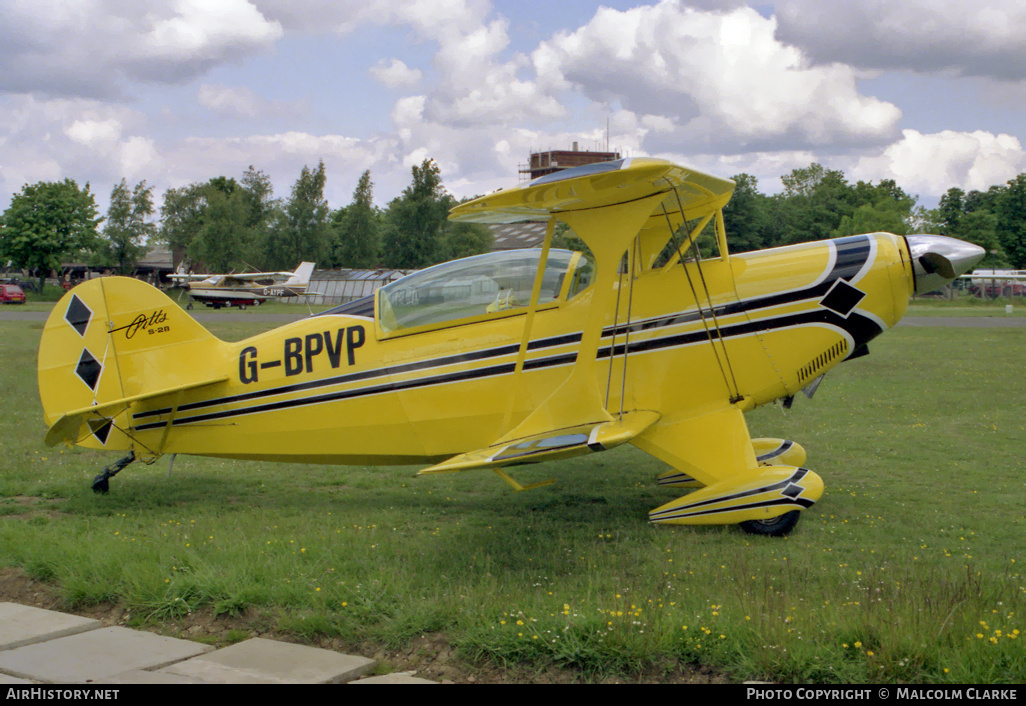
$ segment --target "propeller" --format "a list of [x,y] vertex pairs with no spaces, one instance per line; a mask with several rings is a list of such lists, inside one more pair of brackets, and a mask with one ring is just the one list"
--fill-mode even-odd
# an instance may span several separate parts
[[987,253],[982,247],[946,236],[938,235],[919,234],[906,236],[912,260],[915,279],[914,289],[916,294],[924,294],[937,290],[962,275],[970,271]]

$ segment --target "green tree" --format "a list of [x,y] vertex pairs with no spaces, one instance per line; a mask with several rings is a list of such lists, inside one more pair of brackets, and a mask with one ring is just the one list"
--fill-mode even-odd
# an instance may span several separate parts
[[784,192],[775,199],[774,212],[782,244],[786,244],[826,239],[838,227],[845,216],[852,216],[857,204],[855,190],[847,181],[842,172],[834,170],[827,170],[821,165],[815,163],[806,168],[792,170],[790,174],[781,178],[785,188]]
[[1015,178],[1008,181],[997,200],[997,213],[996,234],[1013,269],[1026,269],[1026,173],[1021,173]]
[[351,205],[332,214],[336,235],[336,242],[334,251],[336,263],[346,268],[372,268],[377,264],[381,225],[381,216],[373,204],[370,171],[363,172],[354,193]]
[[157,239],[168,246],[177,262],[186,255],[194,261],[203,261],[209,270],[226,271],[247,265],[262,266],[268,222],[274,217],[276,206],[269,177],[251,166],[244,174],[241,182],[222,176],[204,182],[167,190],[164,196]]
[[[491,250],[493,243],[492,233],[485,225],[477,223],[457,222],[446,221],[443,228],[443,232],[438,253],[440,262],[485,253]],[[449,196],[449,203],[446,211],[457,205],[456,200]]]
[[203,185],[193,184],[185,187],[171,188],[165,191],[161,211],[160,226],[156,236],[157,240],[164,243],[171,251],[176,265],[185,257],[193,243],[197,239],[203,225],[202,217],[206,202],[203,191]]
[[103,263],[114,268],[119,274],[128,275],[134,271],[136,264],[145,252],[147,240],[157,232],[156,226],[147,219],[154,213],[152,197],[152,187],[148,187],[145,181],[140,182],[131,191],[124,179],[112,189],[105,225],[102,232],[103,240],[96,254]]
[[912,199],[900,199],[893,196],[886,196],[873,203],[865,203],[857,207],[851,216],[843,216],[837,228],[831,233],[831,237],[841,237],[858,234],[884,231],[905,236],[909,231],[914,203]]
[[965,206],[965,192],[957,187],[951,187],[941,198],[936,213],[936,221],[941,229],[939,234],[950,235],[958,228]]
[[439,168],[433,160],[427,159],[421,165],[412,167],[413,181],[401,196],[391,201],[385,215],[384,253],[382,258],[387,266],[402,269],[422,268],[438,262],[442,256],[440,243],[447,216],[450,200],[444,190]]
[[98,242],[97,227],[103,219],[98,216],[96,204],[88,184],[80,189],[75,181],[66,178],[63,182],[41,182],[23,187],[22,191],[14,196],[8,209],[4,212],[0,229],[0,255],[25,268],[36,270],[39,277],[41,292],[48,272],[59,268],[63,260],[84,251],[92,251]]
[[723,210],[724,225],[731,252],[744,252],[760,249],[774,242],[774,235],[770,199],[759,192],[757,178],[749,174],[743,173],[732,177],[736,184],[735,190],[730,200]]
[[938,227],[936,231],[942,234],[979,245],[988,253],[978,266],[985,268],[1000,268],[1008,266],[1007,260],[998,231],[999,223],[998,205],[1003,191],[1001,187],[984,192],[974,191],[966,193],[961,188],[953,187],[942,196],[937,209],[933,212],[933,219]]
[[293,187],[291,195],[282,207],[276,209],[268,228],[265,254],[268,267],[284,270],[293,268],[302,261],[324,262],[330,258],[331,237],[330,210],[323,194],[326,181],[325,165],[321,161],[317,168],[312,170],[305,166]]
[[202,188],[203,207],[198,230],[187,251],[193,261],[202,261],[212,272],[227,272],[244,267],[252,257],[251,203],[240,188],[229,188],[223,183],[209,183]]

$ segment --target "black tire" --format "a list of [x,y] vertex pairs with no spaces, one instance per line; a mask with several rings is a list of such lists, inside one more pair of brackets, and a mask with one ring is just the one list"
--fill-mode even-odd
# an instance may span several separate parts
[[753,520],[740,523],[742,530],[749,534],[778,537],[787,535],[792,531],[799,521],[801,511],[794,510],[779,516],[765,520]]

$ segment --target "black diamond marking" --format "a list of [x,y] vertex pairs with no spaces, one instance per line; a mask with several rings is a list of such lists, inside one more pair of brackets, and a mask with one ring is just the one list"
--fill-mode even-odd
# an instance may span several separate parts
[[65,314],[65,320],[78,332],[80,336],[84,336],[93,312],[77,295],[72,295],[72,297]]
[[89,420],[88,424],[93,434],[101,443],[105,445],[110,434],[113,420],[107,419],[101,419],[99,420]]
[[822,306],[835,312],[846,319],[867,294],[842,279],[838,279],[820,302]]
[[91,389],[95,392],[102,370],[102,365],[87,349],[83,349],[83,351],[75,371],[79,378]]
[[786,488],[781,491],[781,494],[785,496],[793,499],[798,497],[804,490],[801,486],[791,483]]

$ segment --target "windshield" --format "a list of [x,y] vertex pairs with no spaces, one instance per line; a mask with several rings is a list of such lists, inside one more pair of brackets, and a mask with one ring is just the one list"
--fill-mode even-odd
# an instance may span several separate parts
[[[381,288],[378,294],[379,322],[384,332],[412,329],[463,319],[510,313],[525,309],[529,304],[541,249],[528,249],[492,253],[441,264],[410,275]],[[554,302],[562,297],[571,298],[590,284],[593,267],[590,261],[579,253],[563,250],[549,250],[539,298],[539,306]]]

